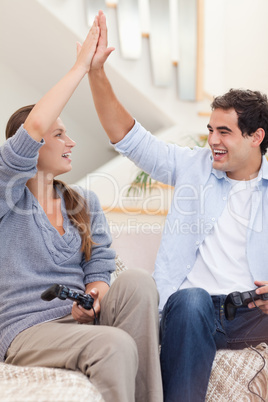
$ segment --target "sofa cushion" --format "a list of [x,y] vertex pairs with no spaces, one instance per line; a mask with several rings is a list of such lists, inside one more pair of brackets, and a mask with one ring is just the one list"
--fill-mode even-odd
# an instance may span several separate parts
[[[268,388],[267,384],[268,372],[268,347],[264,342],[256,347],[256,349],[266,360],[263,370],[259,373],[258,372],[263,366],[264,362],[260,355],[256,351],[251,348],[246,348],[242,350],[219,350],[216,355],[214,362],[207,392],[206,401],[208,402],[245,401],[260,401],[262,400],[248,390],[248,384],[251,390],[262,397],[264,401],[268,401]],[[255,379],[249,384],[253,378]]]
[[[261,357],[256,351],[251,348],[246,348],[242,350],[221,350],[217,351],[213,365],[206,397],[206,402],[247,401],[255,401],[262,400],[248,390],[248,385],[253,378],[263,366],[263,361]],[[251,390],[262,397],[266,401],[268,401],[268,387],[267,383],[268,373],[268,364],[265,363],[265,367],[254,379],[250,385]],[[114,279],[123,271],[127,269],[123,261],[117,255],[116,262],[117,269],[114,274]],[[264,357],[266,362],[268,362],[268,347],[264,342],[255,348]]]
[[[20,367],[0,363],[0,402],[104,402],[98,391],[82,373],[59,369],[47,368]],[[254,378],[254,377],[263,366],[263,361],[256,351],[250,348],[246,348],[240,351],[224,350],[217,351],[213,365],[206,398],[206,402],[246,401],[257,401],[262,399],[249,392],[248,387],[249,383],[253,379],[250,386],[251,390],[261,396],[263,400],[268,401],[268,388],[267,384],[268,372],[268,367],[267,362],[261,372]],[[116,270],[112,275],[112,282],[116,279],[120,273],[128,269],[118,255],[116,258]],[[268,362],[268,346],[264,342],[255,348]]]
[[67,370],[37,367],[21,367],[0,363],[0,398],[1,402],[57,402],[55,401],[64,402],[76,401],[83,402],[104,402],[100,394],[97,390],[90,382],[86,376],[79,372],[75,372]]
[[111,275],[111,285],[117,277],[124,271],[128,269],[125,264],[118,255],[116,255],[115,260],[116,265],[116,269]]

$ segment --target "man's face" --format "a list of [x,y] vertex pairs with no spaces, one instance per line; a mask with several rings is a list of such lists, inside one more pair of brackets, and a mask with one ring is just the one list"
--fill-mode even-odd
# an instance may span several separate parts
[[220,109],[215,109],[212,112],[208,126],[207,126],[209,130],[208,143],[212,151],[213,161],[213,168],[226,172],[227,176],[236,180],[249,180],[256,176],[256,165],[260,168],[261,158],[261,154],[260,149],[252,146],[254,136],[242,136],[242,133],[238,126],[238,117],[236,111],[233,109],[226,110]]

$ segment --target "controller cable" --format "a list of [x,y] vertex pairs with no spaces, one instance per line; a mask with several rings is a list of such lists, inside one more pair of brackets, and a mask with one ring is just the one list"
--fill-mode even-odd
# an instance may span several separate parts
[[[90,308],[92,309],[94,314],[94,318],[93,325],[99,325],[99,320],[95,310],[93,306]],[[73,302],[76,303],[77,305],[77,302]],[[81,324],[83,323],[78,323]]]
[[[262,366],[256,373],[248,383],[248,388],[249,392],[256,396],[260,398],[261,401],[266,402],[259,394],[255,392],[251,389],[251,385],[255,379],[261,372],[264,368],[266,364],[265,358],[263,356],[256,348],[248,344],[247,341],[244,341],[247,347],[254,351],[261,357],[262,361]],[[259,310],[260,318],[259,322],[258,320],[252,329],[251,327],[250,329],[246,334],[246,338],[250,333],[250,332],[254,330],[260,323],[266,315],[256,304],[253,296],[250,294],[252,298],[252,301],[257,309]]]
[[94,314],[94,325],[98,325],[99,324],[99,320],[97,315],[93,306],[92,305],[92,309]]

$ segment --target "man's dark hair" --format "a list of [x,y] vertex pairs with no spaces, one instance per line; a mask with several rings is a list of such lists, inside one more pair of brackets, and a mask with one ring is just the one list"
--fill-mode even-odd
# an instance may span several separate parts
[[265,155],[268,145],[268,100],[266,95],[258,91],[235,89],[230,89],[227,93],[214,99],[211,105],[212,110],[219,109],[228,110],[233,108],[236,112],[238,116],[238,126],[241,131],[243,136],[251,136],[258,128],[262,128],[265,132],[265,137],[260,145],[261,153]]

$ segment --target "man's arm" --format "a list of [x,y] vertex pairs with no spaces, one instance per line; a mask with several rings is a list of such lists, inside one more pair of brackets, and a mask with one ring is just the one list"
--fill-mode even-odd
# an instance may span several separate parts
[[105,73],[103,66],[108,57],[115,48],[107,48],[107,33],[106,18],[102,11],[99,11],[98,20],[100,31],[100,35],[96,52],[92,61],[91,68],[89,74],[89,81],[95,106],[101,123],[112,143],[116,143],[123,139],[123,138],[131,129],[134,125],[134,119],[122,105],[118,100]]
[[118,100],[105,73],[103,68],[93,71],[89,73],[89,80],[95,107],[100,121],[112,143],[116,143],[123,139],[125,135],[129,132],[134,125],[134,119],[132,117]]
[[[105,74],[103,66],[113,49],[107,47],[107,33],[106,20],[102,11],[100,11],[97,18],[100,32],[97,48],[92,61],[89,73],[89,80],[96,109],[101,123],[113,144],[115,144],[115,149],[135,163],[141,169],[150,174],[152,178],[166,184],[175,185],[177,175],[181,169],[185,170],[184,159],[188,158],[188,164],[193,164],[187,155],[178,156],[178,147],[172,144],[167,144],[156,138],[144,129],[139,123],[135,124],[135,120],[133,118],[117,99],[115,95],[108,79]],[[131,129],[131,135],[123,141],[119,143]],[[181,167],[177,167],[177,160],[181,160]]]

